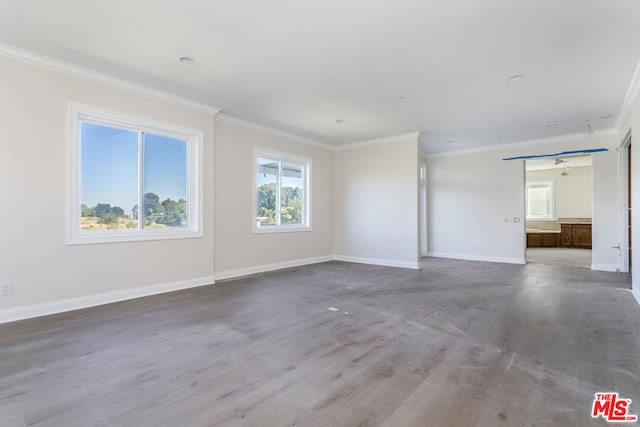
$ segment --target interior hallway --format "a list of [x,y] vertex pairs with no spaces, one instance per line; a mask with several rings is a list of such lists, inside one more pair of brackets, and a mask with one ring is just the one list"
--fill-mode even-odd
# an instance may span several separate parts
[[640,308],[630,293],[629,275],[539,264],[516,265],[426,258],[420,271],[335,262],[263,274],[203,287],[47,317],[0,325],[0,425],[5,426],[361,426],[576,426],[607,425],[602,419],[591,419],[590,412],[595,392],[614,391],[633,401],[629,412],[640,415]]

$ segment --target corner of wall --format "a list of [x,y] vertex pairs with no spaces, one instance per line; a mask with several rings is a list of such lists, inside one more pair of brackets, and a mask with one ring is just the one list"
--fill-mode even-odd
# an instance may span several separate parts
[[416,261],[417,262],[407,261],[401,261],[385,259],[368,258],[339,255],[335,255],[333,260],[339,261],[371,265],[375,265],[391,267],[412,269],[417,270],[421,269],[420,263]]
[[338,260],[414,268],[419,267],[419,219],[418,206],[419,186],[418,179],[419,159],[418,132],[394,137],[354,144],[336,151],[334,157],[334,252]]
[[250,275],[272,271],[286,268],[290,268],[326,262],[334,260],[335,256],[323,256],[320,257],[301,259],[276,263],[270,264],[266,264],[244,268],[216,272],[215,277],[216,281],[232,279]]

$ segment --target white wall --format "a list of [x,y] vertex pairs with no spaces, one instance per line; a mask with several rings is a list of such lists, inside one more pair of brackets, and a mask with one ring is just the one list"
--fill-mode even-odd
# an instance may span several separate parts
[[592,240],[593,256],[592,269],[610,271],[621,269],[621,259],[620,250],[614,247],[620,244],[620,171],[619,136],[613,136],[602,142],[602,146],[609,148],[610,152],[594,154],[592,167],[593,199],[592,232]]
[[[215,169],[215,236],[215,252],[216,280],[277,268],[333,259],[333,152],[327,149],[301,143],[289,138],[234,119],[220,117],[216,119]],[[312,230],[280,233],[264,233],[254,234],[253,193],[255,178],[253,172],[254,150],[255,146],[280,152],[311,158],[311,212]]]
[[[213,198],[213,115],[178,106],[148,97],[8,59],[0,58],[0,189],[3,207],[0,211],[0,281],[14,282],[14,295],[0,297],[0,320],[93,304],[136,295],[136,289],[157,286],[167,289],[211,283],[214,271]],[[192,239],[67,246],[65,242],[67,220],[69,147],[69,100],[155,120],[163,121],[204,131],[204,191],[204,237]],[[98,298],[88,296],[104,295]]]
[[415,136],[402,137],[394,141],[355,147],[335,152],[335,191],[335,251],[337,259],[413,268],[419,268],[418,195],[418,174],[419,162],[417,133]]
[[[616,134],[574,138],[536,145],[520,146],[475,153],[452,153],[446,156],[431,156],[429,160],[430,255],[456,258],[523,263],[525,256],[525,246],[524,165],[522,160],[502,161],[503,158],[527,155],[537,155],[562,151],[598,148],[609,148],[608,152],[594,154],[592,169],[593,191],[593,269],[614,270],[619,267],[619,251],[611,247],[619,243],[619,154],[617,150],[619,138]],[[521,222],[513,222],[514,217],[520,218]]]
[[462,155],[430,158],[428,165],[429,244],[429,256],[517,263],[524,263],[524,229],[525,225],[524,204],[524,166],[521,161],[511,162],[503,162],[501,153],[494,151]]
[[527,182],[553,182],[554,192],[554,209],[556,218],[592,218],[592,175],[590,166],[583,167],[572,167],[567,176],[562,176],[564,169],[552,169],[532,171],[526,172],[526,178]]

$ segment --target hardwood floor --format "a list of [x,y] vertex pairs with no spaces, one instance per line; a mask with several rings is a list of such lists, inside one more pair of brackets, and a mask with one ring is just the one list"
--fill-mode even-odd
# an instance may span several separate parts
[[629,276],[577,268],[534,264],[512,265],[426,258],[420,271],[334,262],[249,277],[208,286],[0,326],[0,426],[420,426],[575,426],[606,425],[605,420],[590,417],[594,392],[615,391],[632,400],[630,412],[640,415],[640,309],[631,294]]

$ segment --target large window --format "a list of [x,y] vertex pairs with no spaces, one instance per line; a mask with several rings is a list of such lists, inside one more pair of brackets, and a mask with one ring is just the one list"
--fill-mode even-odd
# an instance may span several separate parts
[[200,223],[199,160],[203,136],[199,131],[110,112],[72,103],[73,133],[69,243],[91,243],[174,238],[197,237],[202,235]]
[[553,182],[540,182],[536,183],[527,183],[526,185],[527,219],[534,220],[551,220],[555,219]]
[[310,230],[309,187],[310,160],[295,156],[255,149],[255,175],[256,179],[254,189],[255,213],[254,232],[260,232]]

